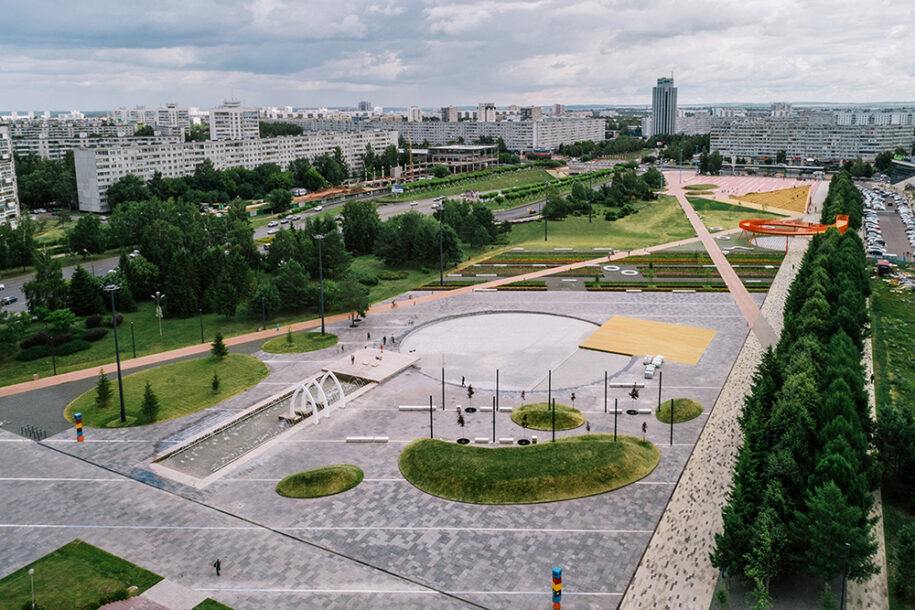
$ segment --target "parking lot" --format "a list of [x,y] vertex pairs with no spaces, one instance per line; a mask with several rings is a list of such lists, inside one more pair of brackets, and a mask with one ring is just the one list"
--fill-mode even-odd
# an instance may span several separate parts
[[889,259],[893,262],[911,259],[911,254],[915,247],[915,217],[905,197],[879,186],[868,188],[858,186],[864,197],[864,212],[863,227],[867,256]]

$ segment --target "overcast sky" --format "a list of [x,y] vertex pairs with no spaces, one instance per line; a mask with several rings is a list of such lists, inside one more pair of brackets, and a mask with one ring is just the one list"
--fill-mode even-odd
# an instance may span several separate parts
[[139,105],[154,107],[169,102],[206,108],[233,96],[250,105],[351,106],[364,99],[381,106],[474,105],[481,101],[509,104],[648,104],[657,77],[674,73],[680,104],[727,102],[818,101],[836,102],[915,101],[915,1],[911,0],[529,0],[525,1],[353,0],[0,0],[0,110],[101,109]]

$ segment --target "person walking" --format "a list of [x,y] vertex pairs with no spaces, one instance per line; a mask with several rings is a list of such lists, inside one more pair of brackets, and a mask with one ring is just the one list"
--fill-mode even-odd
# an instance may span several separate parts
[[461,386],[464,387],[465,385],[465,378],[466,377],[462,376],[461,381]]
[[367,340],[371,341],[371,336],[370,332],[367,332]]
[[215,568],[217,576],[220,576],[221,568],[221,561],[218,557],[217,560],[214,562],[213,567]]
[[354,365],[355,359],[355,354],[351,355],[351,365]]
[[386,336],[383,336],[383,345],[386,345]]

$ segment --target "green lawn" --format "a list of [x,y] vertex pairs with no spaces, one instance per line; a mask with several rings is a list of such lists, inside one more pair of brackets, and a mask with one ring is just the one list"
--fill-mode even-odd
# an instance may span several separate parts
[[[420,286],[439,277],[439,270],[436,262],[433,268],[427,268],[426,271],[411,269],[403,269],[398,271],[406,274],[405,279],[387,280],[380,280],[377,285],[369,286],[370,302],[375,303],[385,300]],[[356,258],[353,263],[351,269],[355,272],[367,275],[376,275],[383,270],[388,269],[384,263],[374,255],[369,255]],[[446,263],[445,273],[449,273],[449,267]]]
[[703,221],[706,227],[720,227],[724,229],[738,228],[740,220],[751,218],[785,218],[782,215],[708,199],[689,197],[688,200]]
[[5,608],[22,608],[31,603],[31,583],[28,571],[34,568],[35,604],[42,609],[57,608],[68,608],[97,607],[106,595],[136,586],[138,595],[161,581],[162,577],[82,541],[77,539],[0,580],[0,605]]
[[[221,361],[209,356],[165,365],[128,375],[123,378],[125,409],[128,426],[146,424],[140,411],[146,382],[150,382],[152,389],[159,401],[158,421],[164,421],[200,411],[254,386],[269,374],[269,369],[260,361],[252,356],[241,354],[231,354]],[[72,422],[74,413],[82,412],[85,427],[116,427],[120,425],[117,383],[116,378],[112,385],[113,393],[111,403],[107,408],[100,409],[95,406],[96,391],[94,387],[68,404],[63,415]],[[214,373],[218,375],[220,381],[218,393],[212,393],[211,384]]]
[[306,332],[286,335],[269,340],[263,344],[262,349],[269,353],[298,353],[309,352],[319,350],[336,344],[338,340],[338,336],[328,333],[322,335],[318,332]]
[[[674,398],[674,423],[680,423],[693,419],[702,413],[703,409],[701,404],[691,399],[685,398]],[[665,400],[655,413],[657,419],[665,423],[670,423],[670,410],[671,400]]]
[[321,467],[305,471],[285,477],[276,486],[277,493],[282,496],[292,498],[314,498],[337,494],[353,488],[363,480],[364,474],[360,468],[347,464]]
[[719,185],[711,184],[693,184],[684,186],[684,190],[693,191],[699,191],[712,190],[716,189]]
[[232,610],[232,608],[226,605],[212,599],[212,598],[208,598],[193,608],[192,610]]
[[[910,409],[915,405],[915,295],[910,291],[895,293],[881,280],[874,280],[872,284],[871,311],[876,402],[879,414],[881,406],[891,404]],[[884,479],[882,491],[884,514],[884,533],[886,540],[891,609],[915,609],[915,602],[907,601],[898,597],[895,592],[896,573],[890,560],[896,548],[896,533],[906,523],[915,523],[915,514],[909,510],[912,501],[897,491],[899,486],[889,473]]]
[[483,191],[499,190],[512,187],[545,182],[554,178],[546,171],[539,168],[529,168],[478,178],[470,178],[455,184],[437,187],[426,190],[409,191],[401,195],[388,195],[378,200],[386,202],[395,202],[410,201],[445,196],[458,195],[470,190]]
[[544,231],[543,220],[513,226],[510,238],[512,246],[541,249],[549,249],[557,247],[568,247],[586,249],[597,247],[610,247],[620,250],[634,249],[694,237],[695,233],[675,198],[663,195],[655,202],[636,202],[640,209],[637,213],[615,221],[604,220],[602,208],[589,224],[587,216],[569,216],[565,220],[548,222],[548,240],[544,241]]
[[490,448],[460,445],[435,439],[420,439],[408,444],[399,457],[400,470],[406,479],[418,488],[430,494],[452,500],[482,504],[520,504],[564,500],[603,493],[623,486],[647,476],[659,462],[660,453],[655,446],[634,437],[622,436],[614,443],[612,435],[595,434],[561,438],[554,442],[525,446]]
[[[516,424],[537,430],[553,430],[553,414],[547,402],[526,404],[512,411],[511,418]],[[576,428],[584,424],[585,418],[580,411],[570,406],[557,403],[555,417],[555,430],[566,430]]]

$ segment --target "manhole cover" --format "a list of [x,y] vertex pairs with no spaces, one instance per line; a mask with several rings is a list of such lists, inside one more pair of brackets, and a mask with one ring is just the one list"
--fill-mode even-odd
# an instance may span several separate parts
[[474,413],[478,410],[476,408],[472,407],[468,407],[464,409],[465,414],[466,413]]
[[625,412],[629,415],[638,415],[638,411],[634,409],[629,409]]
[[457,439],[457,441],[458,444],[465,445],[470,443],[470,439],[466,438],[461,438]]
[[526,446],[531,444],[531,441],[528,439],[520,439],[517,441],[518,445]]

